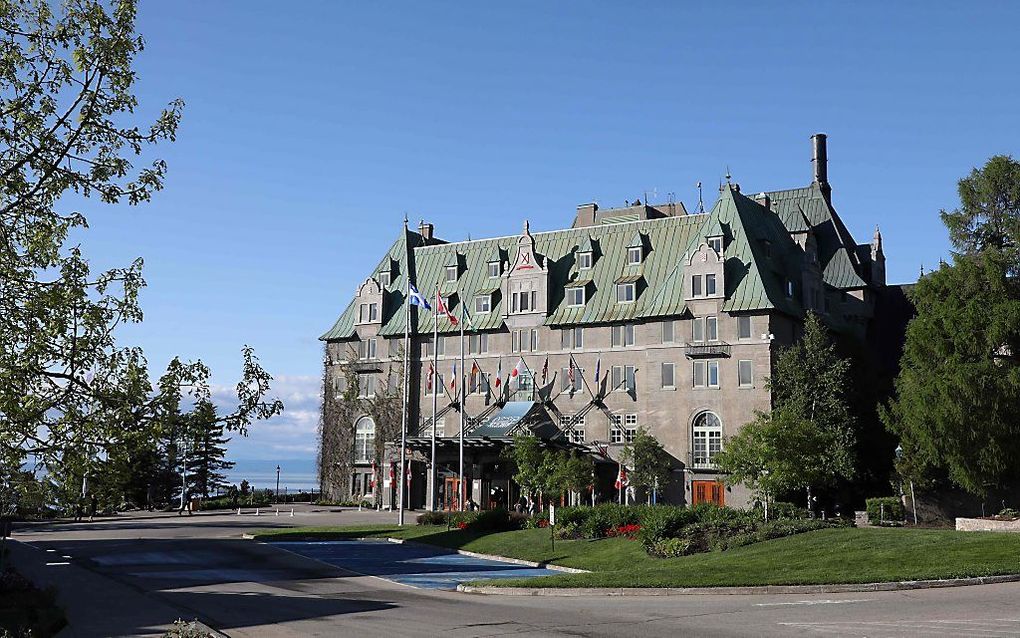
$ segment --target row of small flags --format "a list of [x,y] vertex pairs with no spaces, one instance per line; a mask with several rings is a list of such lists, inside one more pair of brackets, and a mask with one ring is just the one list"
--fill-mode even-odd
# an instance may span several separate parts
[[[527,368],[522,356],[506,378],[507,385],[513,379],[521,375]],[[571,385],[575,383],[578,368],[571,356],[567,370],[567,375]],[[436,369],[430,361],[426,383],[428,392],[432,392],[433,380],[437,373]],[[497,392],[501,389],[503,375],[502,370],[502,359],[499,359],[494,387]],[[452,365],[450,387],[451,391],[456,392],[457,380],[457,365],[455,361]],[[601,372],[601,358],[599,357],[596,362],[594,377],[595,388],[599,387]],[[547,382],[548,374],[549,360],[546,356],[541,372],[541,381],[543,385]],[[481,371],[476,361],[472,363],[470,375],[475,376]]]
[[[372,464],[372,472],[370,478],[370,487],[374,492],[377,482],[377,466],[374,461]],[[391,483],[396,477],[396,462],[390,462],[388,475]],[[412,475],[410,461],[406,461],[406,481],[408,486],[410,487],[412,479]]]

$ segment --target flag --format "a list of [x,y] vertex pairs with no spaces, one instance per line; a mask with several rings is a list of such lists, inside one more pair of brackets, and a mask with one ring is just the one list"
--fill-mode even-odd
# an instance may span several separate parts
[[596,394],[599,391],[600,377],[601,357],[599,356],[596,364],[594,376],[594,383],[596,390]]
[[436,297],[436,313],[445,315],[452,325],[458,325],[458,319],[449,310],[444,303],[442,298],[437,288]]
[[476,361],[473,361],[471,371],[471,376],[474,376],[478,374],[479,370],[479,368]]
[[377,467],[375,461],[373,461],[372,466],[372,471],[370,481],[370,488],[373,492],[376,484],[377,476]]
[[524,371],[525,367],[523,357],[521,357],[516,365],[511,372],[510,376],[514,378],[518,376]]
[[472,329],[476,329],[476,327],[472,320],[467,308],[466,304],[461,304],[461,313],[462,317],[466,324],[468,326]]
[[451,390],[456,390],[457,384],[457,379],[456,362],[454,362],[452,368],[451,379],[450,386]]
[[495,384],[495,388],[499,389],[501,384],[502,370],[502,361],[500,357],[498,364],[498,367]]
[[410,489],[412,480],[412,475],[410,461],[406,461],[406,480],[408,488]]
[[428,393],[431,394],[433,386],[435,374],[435,370],[432,363],[430,361],[429,367],[429,371],[427,379],[427,385]]
[[409,304],[422,307],[427,310],[431,310],[431,307],[425,298],[424,298],[413,284],[409,283],[408,285],[409,289]]
[[616,489],[621,489],[627,485],[628,485],[628,479],[625,467],[621,463],[618,476],[615,485]]
[[546,382],[548,374],[548,368],[549,362],[548,355],[545,359],[542,370],[542,384],[544,385]]
[[568,378],[571,384],[571,390],[573,389],[573,385],[575,380],[575,365],[574,361],[572,357],[570,357],[568,371]]
[[394,480],[395,476],[395,463],[391,462],[389,468],[389,477],[391,481]]

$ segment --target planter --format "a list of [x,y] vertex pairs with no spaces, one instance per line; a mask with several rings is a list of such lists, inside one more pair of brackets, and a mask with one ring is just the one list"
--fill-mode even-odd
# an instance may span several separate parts
[[956,531],[986,531],[1009,532],[1020,532],[1020,519],[1010,520],[999,520],[988,518],[956,518]]

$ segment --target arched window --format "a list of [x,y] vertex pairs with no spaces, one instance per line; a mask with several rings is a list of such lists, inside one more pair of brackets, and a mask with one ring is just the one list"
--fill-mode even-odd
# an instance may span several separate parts
[[693,457],[692,462],[694,467],[710,467],[714,465],[715,459],[722,447],[722,427],[718,416],[711,412],[706,411],[699,414],[695,417],[693,428]]
[[374,456],[375,448],[374,444],[376,427],[374,422],[371,417],[365,416],[357,421],[355,425],[355,462],[370,462]]

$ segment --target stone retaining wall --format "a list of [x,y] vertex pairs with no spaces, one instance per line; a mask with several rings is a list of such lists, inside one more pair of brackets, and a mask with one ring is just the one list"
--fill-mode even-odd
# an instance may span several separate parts
[[977,518],[956,518],[956,530],[961,531],[988,531],[1011,532],[1020,532],[1020,519],[1011,521]]

